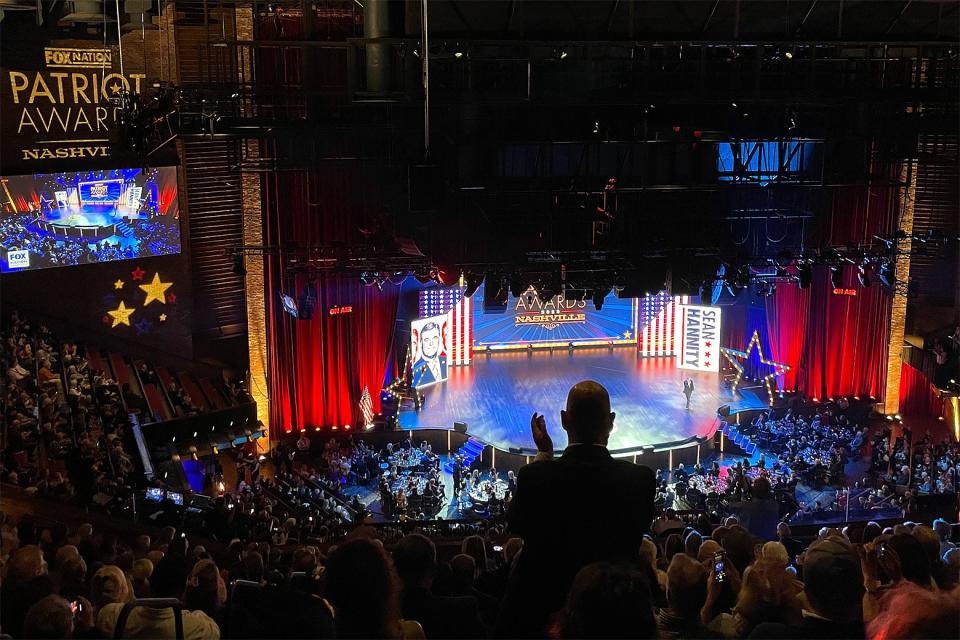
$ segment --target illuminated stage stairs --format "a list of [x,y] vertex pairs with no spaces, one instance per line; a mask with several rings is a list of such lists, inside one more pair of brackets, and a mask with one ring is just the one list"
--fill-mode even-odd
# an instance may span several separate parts
[[752,441],[747,435],[739,432],[738,425],[730,423],[725,423],[721,430],[728,440],[739,447],[747,456],[753,456],[757,449],[757,444]]
[[117,234],[126,238],[132,237],[134,234],[134,230],[126,221],[122,220],[118,220],[115,224]]
[[[486,445],[478,440],[470,438],[454,455],[460,455],[464,457],[464,467],[469,469],[472,464],[481,454]],[[453,456],[451,456],[449,460],[444,464],[443,469],[448,473],[453,473]]]

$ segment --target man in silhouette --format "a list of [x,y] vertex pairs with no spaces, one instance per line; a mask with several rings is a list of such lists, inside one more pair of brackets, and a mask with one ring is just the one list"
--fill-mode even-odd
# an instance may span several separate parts
[[603,386],[593,381],[583,381],[571,387],[561,419],[569,444],[561,457],[553,461],[553,445],[543,416],[535,413],[531,420],[531,430],[539,451],[536,460],[520,469],[516,481],[516,493],[510,507],[509,522],[511,531],[523,539],[523,547],[517,559],[497,625],[497,635],[501,637],[542,637],[550,614],[562,608],[566,594],[578,570],[594,561],[632,562],[637,560],[641,539],[652,522],[655,482],[653,472],[648,468],[612,458],[606,447],[616,415],[610,411],[609,395]]

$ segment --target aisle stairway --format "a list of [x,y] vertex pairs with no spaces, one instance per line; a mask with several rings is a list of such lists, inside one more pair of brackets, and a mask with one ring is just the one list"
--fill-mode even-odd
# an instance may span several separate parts
[[119,218],[115,223],[116,230],[118,235],[128,238],[134,237],[135,233],[133,228],[125,221]]
[[737,424],[727,423],[723,425],[722,431],[727,438],[742,449],[747,456],[753,456],[757,449],[757,444],[752,441],[749,437],[744,434],[739,432]]
[[[486,445],[482,442],[471,437],[454,455],[459,455],[464,457],[464,465],[467,469],[481,454]],[[453,473],[453,455],[443,466],[444,472]]]

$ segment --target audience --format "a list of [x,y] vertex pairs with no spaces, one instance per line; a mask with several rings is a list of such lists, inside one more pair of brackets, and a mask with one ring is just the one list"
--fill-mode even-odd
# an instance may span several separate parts
[[[371,448],[351,439],[321,448],[324,461],[312,467],[306,456],[278,471],[278,478],[254,482],[246,491],[219,499],[214,508],[228,526],[211,517],[208,539],[200,545],[171,524],[151,535],[126,535],[82,522],[68,527],[0,513],[0,632],[14,638],[113,638],[123,617],[123,638],[175,638],[178,613],[174,609],[131,605],[135,598],[166,598],[176,600],[185,639],[272,637],[428,639],[509,636],[569,638],[897,638],[955,637],[960,609],[960,555],[952,526],[943,519],[899,522],[884,529],[877,523],[820,531],[815,540],[779,521],[768,474],[752,475],[741,465],[743,506],[734,517],[694,517],[670,511],[653,523],[654,473],[610,458],[604,447],[614,419],[605,391],[594,383],[581,383],[572,389],[561,419],[572,445],[561,459],[551,461],[552,444],[538,415],[531,426],[541,455],[518,474],[509,532],[496,522],[365,527],[340,513],[343,484],[364,481],[339,462],[364,465]],[[17,361],[51,355],[44,347],[28,350],[18,347]],[[65,347],[62,356],[77,364],[81,351]],[[686,477],[711,473],[698,465]]]
[[477,600],[471,596],[441,596],[432,592],[437,569],[436,547],[430,539],[420,534],[410,534],[401,539],[394,548],[393,558],[402,583],[402,610],[404,618],[419,622],[428,638],[470,638],[483,637],[486,633],[480,619]]

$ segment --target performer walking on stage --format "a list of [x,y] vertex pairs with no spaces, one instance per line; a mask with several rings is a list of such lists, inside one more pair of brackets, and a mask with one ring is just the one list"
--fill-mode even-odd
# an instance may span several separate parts
[[686,398],[686,403],[685,408],[688,409],[690,408],[690,402],[692,394],[694,390],[694,381],[691,379],[685,379],[683,392]]

